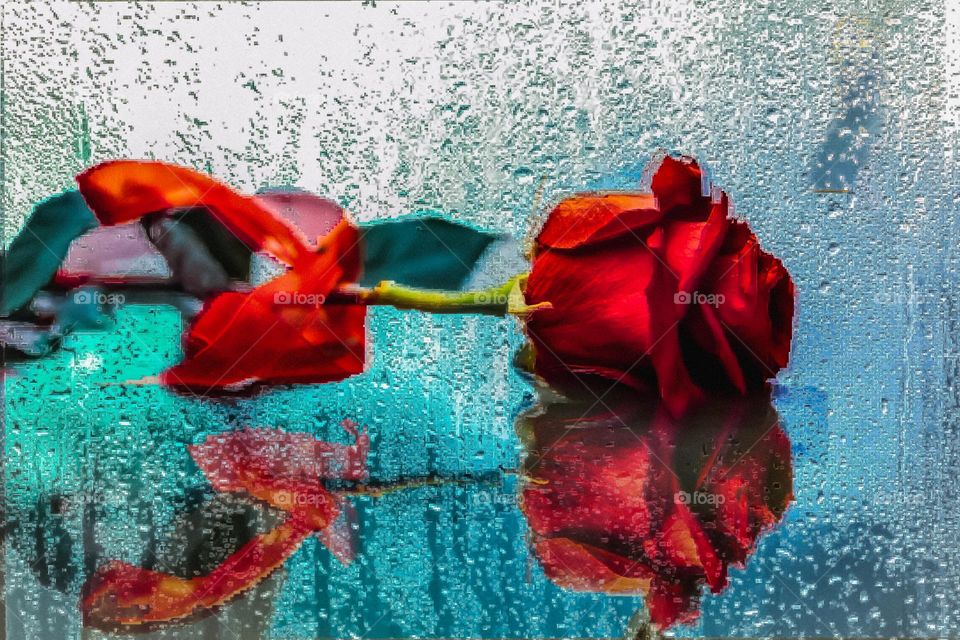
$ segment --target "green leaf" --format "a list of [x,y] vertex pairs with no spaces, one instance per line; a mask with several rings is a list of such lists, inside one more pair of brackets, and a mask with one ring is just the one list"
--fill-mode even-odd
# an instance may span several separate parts
[[452,290],[459,289],[472,271],[477,261],[489,245],[498,236],[433,216],[378,222],[361,229],[364,248],[364,264],[361,285],[370,286],[384,280],[390,280],[411,287]]
[[77,190],[70,190],[37,204],[25,225],[3,256],[3,287],[0,296],[0,316],[7,316],[27,304],[38,290],[50,281],[63,261],[73,240],[99,224]]

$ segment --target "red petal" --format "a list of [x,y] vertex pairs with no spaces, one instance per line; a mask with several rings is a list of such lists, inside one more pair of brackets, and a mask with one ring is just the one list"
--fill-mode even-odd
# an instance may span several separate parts
[[654,574],[647,564],[592,546],[561,537],[540,539],[534,543],[534,550],[549,579],[560,587],[576,591],[600,592],[622,594],[646,594]]
[[[534,261],[525,292],[529,305],[550,301],[552,308],[538,311],[529,317],[526,326],[537,352],[536,372],[551,380],[570,369],[581,373],[610,371],[614,379],[622,376],[650,347],[655,339],[651,325],[654,303],[646,293],[659,273],[657,258],[647,248],[640,246],[625,246],[618,244],[584,255],[550,251],[538,255]],[[543,359],[553,357],[557,365],[553,371],[544,371]],[[634,374],[644,373],[643,364],[633,369]]]
[[710,488],[713,494],[723,498],[718,502],[717,513],[717,523],[719,532],[725,535],[731,553],[728,561],[738,563],[743,562],[752,548],[764,523],[752,521],[753,509],[750,501],[752,496],[742,477],[735,476],[722,479]]
[[554,208],[536,239],[540,248],[561,249],[570,249],[589,243],[595,243],[639,230],[658,221],[661,215],[654,202],[654,198],[648,194],[624,193],[605,194],[581,194],[565,199]]
[[793,330],[793,321],[796,298],[796,290],[790,274],[779,259],[765,252],[761,252],[760,269],[765,276],[765,286],[769,292],[769,301],[767,310],[771,323],[770,357],[775,366],[782,368],[787,366],[790,352]]
[[705,279],[710,290],[723,297],[723,303],[717,305],[716,314],[728,334],[731,346],[741,354],[741,363],[752,372],[751,381],[753,387],[772,377],[787,364],[791,340],[795,292],[791,277],[779,260],[761,250],[755,236],[744,223],[736,223],[731,225],[725,245]]
[[679,215],[685,218],[694,218],[706,216],[710,201],[703,193],[703,173],[695,160],[687,157],[676,158],[665,156],[654,173],[651,182],[651,188],[659,210],[671,217]]
[[743,372],[738,359],[729,342],[729,336],[717,317],[717,313],[714,307],[707,303],[698,303],[685,320],[685,326],[689,331],[698,348],[714,355],[719,362],[727,379],[741,394],[745,394],[747,390]]
[[538,465],[528,473],[536,480],[524,488],[522,508],[531,529],[540,535],[550,536],[576,533],[593,537],[631,541],[649,534],[651,523],[649,497],[650,477],[660,470],[650,466],[661,464],[651,460],[649,448],[629,429],[590,428],[596,425],[590,425],[585,428],[573,427],[536,457]]
[[311,531],[310,525],[296,518],[292,518],[266,533],[258,536],[242,547],[204,578],[202,578],[202,605],[207,608],[218,606],[238,593],[251,587],[270,574],[295,552]]
[[709,215],[705,221],[669,221],[663,225],[665,236],[663,257],[673,276],[677,279],[677,291],[689,293],[696,292],[701,276],[708,269],[722,246],[728,225],[728,201],[725,193],[719,202],[712,204]]
[[295,520],[289,520],[270,532],[258,536],[237,551],[206,577],[189,579],[147,570],[120,562],[113,562],[99,569],[85,584],[80,606],[86,624],[103,628],[169,621],[188,616],[199,608],[210,608],[221,604],[254,585],[267,576],[295,551],[310,532],[309,527]]
[[351,276],[359,272],[359,233],[344,220],[327,237],[320,252],[285,274],[247,293],[224,293],[210,301],[194,321],[186,337],[184,361],[164,373],[161,378],[165,384],[206,394],[218,389],[234,389],[254,383],[315,383],[339,380],[363,371],[365,358],[365,307],[358,305],[324,305],[325,298],[341,281],[345,274]]
[[696,585],[677,581],[667,578],[659,577],[653,580],[646,602],[651,621],[662,629],[678,624],[692,623],[699,615],[698,589]]
[[742,563],[752,551],[760,534],[778,522],[792,499],[792,478],[791,449],[788,437],[779,424],[770,425],[766,419],[755,426],[763,430],[760,438],[751,435],[746,444],[752,444],[749,451],[736,457],[730,465],[719,464],[711,468],[703,481],[703,490],[722,498],[717,501],[714,529],[719,536],[718,543],[725,548],[725,555],[731,563]]
[[147,214],[177,208],[205,206],[229,229],[252,249],[265,251],[291,266],[297,265],[312,252],[302,234],[272,213],[254,198],[242,195],[214,179],[191,169],[161,162],[121,160],[108,162],[93,167],[76,176],[81,194],[102,224],[113,225],[133,221]]
[[202,444],[189,447],[189,451],[214,488],[220,491],[243,492],[307,521],[317,530],[327,527],[339,514],[341,504],[322,484],[323,478],[361,479],[366,474],[366,458],[369,448],[369,437],[352,429],[356,444],[347,446],[323,442],[304,434],[292,434],[276,429],[245,429],[238,432],[211,436]]
[[200,579],[185,579],[136,567],[119,561],[114,561],[102,567],[85,582],[80,605],[85,624],[100,627],[136,624],[174,619],[188,615],[200,604],[197,596],[200,586]]
[[234,478],[241,468],[258,469],[273,476],[300,479],[320,478],[359,481],[366,477],[366,460],[371,442],[366,431],[360,432],[352,422],[345,420],[342,426],[354,439],[354,444],[346,445],[321,441],[308,434],[287,432],[281,429],[253,428],[209,436],[203,443],[189,446],[190,454],[209,478]]
[[704,396],[703,392],[693,381],[683,359],[677,327],[673,326],[664,330],[660,338],[651,349],[651,359],[656,375],[660,396],[669,412],[675,416],[682,416],[693,406],[701,402]]
[[[236,390],[253,384],[318,383],[336,381],[363,372],[365,355],[364,336],[365,308],[357,305],[340,305],[316,309],[299,317],[276,313],[274,309],[252,303],[225,325],[223,335],[216,341],[200,350],[190,348],[193,335],[187,337],[187,359],[160,375],[164,384],[194,392],[202,395],[223,390]],[[216,330],[221,307],[234,302],[231,298],[224,300],[217,298],[202,318],[208,322],[197,331]]]
[[685,504],[675,504],[674,510],[663,523],[662,538],[660,545],[662,553],[671,566],[696,568],[702,571],[707,583],[716,594],[726,585],[726,568],[696,517]]

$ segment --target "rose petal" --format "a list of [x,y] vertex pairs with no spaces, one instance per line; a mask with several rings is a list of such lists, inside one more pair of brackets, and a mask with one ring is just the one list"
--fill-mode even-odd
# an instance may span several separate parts
[[325,305],[325,298],[344,277],[356,276],[359,272],[358,231],[344,220],[325,239],[320,251],[310,260],[248,293],[225,293],[208,302],[194,321],[185,340],[183,361],[162,374],[164,384],[205,394],[215,390],[234,390],[256,383],[315,383],[339,380],[363,371],[365,359],[365,307],[358,305]]
[[787,364],[791,339],[795,292],[792,280],[780,261],[762,251],[754,234],[742,223],[734,223],[723,248],[706,280],[710,291],[722,297],[723,302],[716,305],[716,316],[726,330],[731,347],[740,354],[741,365],[750,372],[750,386],[755,388],[765,380],[772,377]]
[[705,221],[669,221],[664,225],[665,237],[662,255],[671,275],[677,279],[676,290],[680,292],[691,293],[697,292],[697,287],[703,273],[707,271],[722,246],[729,222],[727,218],[728,212],[728,201],[725,193],[720,201],[711,205],[709,215]]
[[689,583],[680,582],[656,577],[652,582],[650,590],[646,600],[646,605],[652,622],[662,629],[678,624],[688,624],[694,622],[699,616],[699,590],[691,587]]
[[342,503],[324,487],[322,480],[327,478],[360,479],[365,476],[369,439],[366,433],[361,434],[349,423],[345,427],[355,436],[355,443],[349,446],[326,443],[305,434],[291,434],[278,429],[250,429],[208,437],[202,444],[190,446],[188,451],[217,491],[243,492],[307,521],[317,530],[327,527],[339,514]]
[[646,594],[654,574],[646,563],[633,560],[591,545],[560,537],[539,539],[534,543],[535,552],[549,579],[560,587],[576,591],[598,592],[618,594]]
[[189,446],[190,454],[211,481],[233,482],[240,469],[253,469],[279,477],[298,479],[320,478],[357,481],[366,478],[366,460],[370,445],[369,434],[359,431],[353,423],[345,421],[342,426],[354,439],[354,444],[348,445],[321,441],[308,434],[287,432],[281,429],[253,428],[209,436],[203,443]]
[[108,629],[116,627],[169,621],[185,617],[201,608],[209,608],[220,605],[264,579],[294,553],[311,531],[310,527],[292,518],[267,533],[259,535],[242,547],[205,577],[188,579],[140,568],[121,562],[113,562],[100,568],[85,584],[80,605],[85,624]]
[[658,221],[662,215],[655,205],[654,198],[648,194],[626,193],[580,194],[561,201],[549,215],[547,221],[537,237],[539,248],[560,249],[570,249],[615,238],[623,234],[636,232]]
[[226,185],[208,176],[188,168],[161,162],[121,160],[102,163],[78,175],[76,179],[84,199],[103,225],[114,225],[132,221],[147,214],[179,208],[207,207],[216,218],[252,249],[266,251],[291,266],[297,266],[312,253],[303,235],[253,198],[238,193]]
[[703,527],[686,504],[675,503],[673,511],[663,523],[662,538],[659,543],[660,549],[670,565],[677,567],[695,568],[702,571],[707,584],[714,593],[718,593],[726,584],[726,567],[717,554]]
[[[684,327],[703,354],[711,354],[716,357],[702,366],[704,373],[699,377],[721,384],[728,381],[739,393],[744,394],[748,391],[742,368],[736,354],[730,344],[727,332],[718,319],[716,309],[708,303],[697,303],[692,310]],[[697,354],[686,353],[684,358],[695,372],[697,368]],[[723,378],[715,374],[717,363],[727,377]]]
[[607,378],[615,384],[625,384],[642,391],[653,385],[673,410],[681,412],[699,400],[703,393],[693,382],[683,361],[677,326],[687,308],[675,301],[675,280],[659,254],[663,247],[663,233],[653,232],[648,243],[617,242],[582,253],[546,251],[535,258],[525,293],[528,304],[550,302],[553,308],[537,311],[527,319],[526,328],[537,353],[536,372],[549,382],[569,386],[571,377],[586,374]]
[[705,196],[703,187],[704,175],[695,159],[687,157],[676,158],[669,156],[665,156],[655,171],[651,181],[651,189],[656,199],[656,204],[659,210],[671,218],[698,219],[707,215],[711,199]]

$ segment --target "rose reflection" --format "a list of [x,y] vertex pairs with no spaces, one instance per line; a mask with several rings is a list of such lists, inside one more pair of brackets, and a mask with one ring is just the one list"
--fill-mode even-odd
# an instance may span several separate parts
[[354,444],[344,445],[319,441],[306,434],[290,433],[277,429],[248,429],[209,437],[202,443],[189,447],[191,455],[216,491],[254,498],[286,516],[269,531],[256,535],[203,576],[183,577],[114,560],[102,566],[86,581],[80,603],[85,625],[108,630],[148,626],[179,620],[216,608],[267,579],[313,533],[344,566],[353,561],[355,553],[352,507],[343,496],[328,489],[325,480],[359,481],[365,479],[370,437],[347,420],[342,425],[353,438]]
[[540,406],[521,417],[517,426],[528,447],[521,507],[531,529],[531,546],[549,580],[569,590],[644,596],[651,621],[660,628],[693,621],[699,615],[699,594],[704,584],[717,594],[726,587],[729,566],[742,567],[760,535],[779,522],[792,498],[791,445],[768,396],[734,399],[713,403],[681,419],[672,418],[663,407],[626,397],[610,397]]

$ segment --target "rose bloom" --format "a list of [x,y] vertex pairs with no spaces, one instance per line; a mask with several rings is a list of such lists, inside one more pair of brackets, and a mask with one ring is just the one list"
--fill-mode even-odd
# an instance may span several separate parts
[[699,596],[704,584],[716,594],[726,587],[729,566],[742,567],[755,548],[758,537],[781,519],[792,497],[791,445],[767,397],[731,398],[710,403],[680,419],[672,418],[665,408],[627,396],[609,400],[612,411],[592,403],[554,404],[520,418],[519,430],[527,443],[522,509],[532,533],[531,546],[547,577],[558,586],[572,590],[644,597],[652,623],[661,628],[694,620],[699,612]]
[[552,308],[539,310],[529,316],[526,327],[535,351],[534,371],[549,383],[582,389],[581,383],[607,379],[641,390],[655,390],[676,416],[708,395],[727,392],[743,394],[759,389],[787,363],[790,350],[795,292],[792,280],[780,260],[762,250],[748,224],[728,218],[728,196],[717,188],[704,195],[704,174],[693,159],[665,157],[653,175],[651,194],[631,193],[580,194],[564,200],[554,208],[536,239],[525,295],[528,305],[549,302]]

